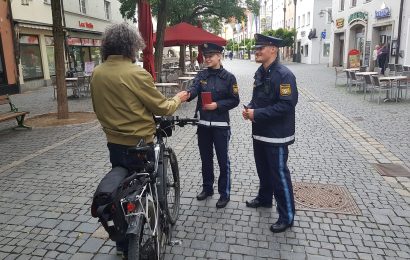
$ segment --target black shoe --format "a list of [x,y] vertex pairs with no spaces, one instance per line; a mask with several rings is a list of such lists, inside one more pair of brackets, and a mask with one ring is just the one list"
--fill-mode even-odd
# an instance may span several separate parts
[[201,201],[206,199],[208,197],[213,195],[213,192],[209,192],[203,191],[199,194],[198,194],[196,198],[197,198],[197,200]]
[[288,228],[292,227],[293,225],[293,221],[289,224],[287,224],[283,222],[276,222],[276,223],[271,225],[270,230],[274,233],[279,233],[283,232]]
[[260,200],[256,198],[250,201],[246,201],[246,206],[252,208],[264,207],[267,208],[272,208],[272,203],[263,203],[259,201]]
[[220,197],[217,202],[216,205],[217,208],[223,208],[227,205],[230,200],[230,198]]

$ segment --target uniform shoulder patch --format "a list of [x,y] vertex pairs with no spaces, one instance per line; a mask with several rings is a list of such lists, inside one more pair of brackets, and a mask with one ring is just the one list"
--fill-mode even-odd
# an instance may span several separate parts
[[236,84],[234,84],[233,87],[233,94],[238,95],[239,91],[238,85]]
[[292,93],[290,84],[281,84],[280,87],[280,96],[290,96],[291,94]]
[[207,83],[207,81],[205,80],[200,80],[200,84],[202,85],[206,85]]

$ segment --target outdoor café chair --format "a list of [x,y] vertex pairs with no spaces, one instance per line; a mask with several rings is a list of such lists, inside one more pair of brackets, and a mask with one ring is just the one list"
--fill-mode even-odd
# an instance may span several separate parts
[[389,68],[391,72],[394,72],[395,70],[395,64],[389,63],[387,68]]
[[343,67],[334,67],[335,71],[335,86],[337,86],[337,83],[338,79],[345,78],[343,71]]
[[360,91],[360,87],[364,84],[362,83],[364,82],[357,78],[357,77],[355,73],[356,72],[351,71],[350,74],[350,79],[349,92],[351,92],[351,90],[353,86],[353,85],[357,87]]
[[407,99],[407,92],[410,86],[410,71],[403,71],[402,76],[406,76],[407,78],[407,79],[403,81],[399,81],[397,85],[397,90],[396,101],[397,103],[398,98],[403,97],[403,90],[405,93],[405,99]]
[[359,72],[366,72],[367,70],[367,66],[362,66],[359,68]]
[[403,71],[410,71],[410,67],[408,66],[403,66]]
[[346,87],[350,87],[350,72],[349,71],[345,71],[346,75]]
[[403,69],[403,65],[399,64],[397,64],[395,65],[396,75],[402,75]]
[[385,83],[381,83],[378,76],[373,76],[374,88],[374,92],[377,91],[379,92],[378,99],[378,104],[380,104],[381,94],[381,92],[386,92],[386,93],[392,90],[392,87]]
[[368,90],[370,93],[370,100],[373,100],[374,89],[375,87],[373,82],[372,79],[371,75],[364,75],[364,81],[365,79],[364,86],[364,101],[366,98],[366,94]]

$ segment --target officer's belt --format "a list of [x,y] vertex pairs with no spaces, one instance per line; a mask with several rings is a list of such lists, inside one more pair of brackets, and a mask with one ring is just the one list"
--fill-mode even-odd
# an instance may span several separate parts
[[198,123],[199,124],[207,126],[228,126],[230,125],[226,122],[214,122],[202,120],[199,120]]
[[292,141],[295,139],[295,135],[289,136],[290,137],[278,138],[273,138],[265,137],[261,136],[253,135],[253,137],[256,141],[257,140],[265,142],[278,144],[285,143]]

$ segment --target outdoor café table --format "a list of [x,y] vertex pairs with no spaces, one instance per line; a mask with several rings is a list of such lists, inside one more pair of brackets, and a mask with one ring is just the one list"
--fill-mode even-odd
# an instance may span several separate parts
[[[392,89],[393,85],[392,87],[392,82],[394,81],[407,80],[407,77],[405,76],[382,76],[384,77],[379,77],[379,81],[389,81],[390,88]],[[384,102],[391,101],[391,100],[388,95],[388,92],[386,92],[386,100],[385,98]]]
[[164,95],[167,94],[169,89],[175,88],[179,88],[179,84],[178,83],[170,82],[165,82],[163,83],[155,83],[155,86],[161,88],[161,91]]
[[173,66],[168,69],[172,69],[175,70],[180,69],[180,68],[176,66]]
[[360,68],[351,68],[343,70],[346,71],[355,72],[360,70]]
[[66,84],[67,87],[71,87],[73,90],[73,95],[68,97],[69,98],[79,98],[80,95],[79,90],[77,85],[78,77],[68,77],[70,78],[65,78]]
[[373,75],[378,75],[378,72],[359,72],[355,73],[357,76]]

